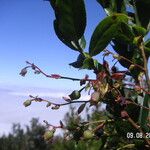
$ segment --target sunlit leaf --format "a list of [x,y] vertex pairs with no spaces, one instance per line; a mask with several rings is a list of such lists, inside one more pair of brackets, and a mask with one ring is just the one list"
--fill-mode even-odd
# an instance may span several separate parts
[[[82,42],[83,40],[83,38],[82,37],[84,33],[86,25],[86,15],[84,1],[82,0],[50,0],[50,3],[53,9],[54,9],[56,20],[54,23],[54,25],[55,31],[59,39],[68,46],[74,50],[82,51],[82,48],[85,47],[82,43],[80,47],[80,43],[79,38]],[[73,45],[72,43],[74,43],[74,47]],[[57,28],[57,33],[56,31]]]
[[82,69],[89,69],[89,70],[94,68],[94,63],[92,58],[86,58],[83,63]]
[[140,26],[136,25],[132,27],[133,30],[136,36],[143,36],[143,37],[147,34],[147,30],[144,28]]
[[114,37],[117,35],[117,30],[119,30],[119,26],[120,22],[126,22],[128,21],[128,17],[126,15],[122,14],[115,14],[112,16],[107,17],[99,23],[94,32],[91,39],[90,43],[89,52],[91,56],[94,56],[98,54],[106,48],[106,47],[112,39]]

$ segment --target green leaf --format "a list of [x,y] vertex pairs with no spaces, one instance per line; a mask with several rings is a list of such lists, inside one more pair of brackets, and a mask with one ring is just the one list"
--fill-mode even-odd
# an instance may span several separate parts
[[84,109],[86,105],[86,103],[83,103],[83,105],[82,103],[78,109],[78,114],[80,114]]
[[143,36],[143,37],[147,34],[147,30],[144,28],[140,26],[136,25],[132,27],[133,30],[135,35],[138,36]]
[[102,44],[100,43],[103,39],[103,35],[106,34],[107,29],[108,30],[110,30],[110,28],[113,24],[114,21],[113,21],[111,17],[107,17],[106,19],[102,20],[96,28],[91,38],[89,50],[90,55],[93,56],[98,54],[106,47],[110,40],[110,38],[112,38],[112,36],[110,35],[111,37],[108,38],[106,36],[105,40],[106,40],[104,44],[103,43],[103,47],[102,48],[100,44],[99,46],[99,43]]
[[150,1],[148,0],[136,0],[136,6],[138,17],[142,26],[147,29],[148,27],[148,25],[150,21],[150,11],[149,13],[150,9]]
[[130,26],[129,24],[128,26],[128,24],[124,22],[120,22],[119,28],[117,36],[118,36],[120,40],[121,37],[121,40],[128,43],[128,42],[132,42],[134,38],[135,35],[134,34]]
[[[115,40],[121,41],[122,44],[131,44],[132,46],[133,42],[135,36],[130,26],[129,24],[128,26],[128,24],[124,22],[120,22],[119,24],[118,22],[118,30],[116,31],[117,33],[115,36]],[[124,50],[122,49],[121,49],[122,51]]]
[[69,64],[69,65],[74,67],[75,68],[81,68],[83,65],[84,59],[85,61],[85,56],[83,54],[79,54],[78,59],[77,57],[77,61],[74,62]]
[[128,21],[128,17],[126,15],[122,14],[115,14],[112,16],[107,17],[100,22],[96,28],[92,36],[90,43],[89,52],[91,56],[94,56],[98,54],[102,51],[104,50],[104,49],[109,43],[112,39],[117,33],[116,31],[118,30],[118,26],[120,22],[126,22]]
[[[83,36],[85,30],[86,24],[86,15],[84,1],[82,0],[50,0],[50,3],[53,9],[54,9],[56,20],[54,26],[55,24],[55,28],[57,28],[57,34],[58,38],[62,40],[61,41],[74,50],[82,51],[82,48],[78,46],[80,45],[79,39],[81,39],[83,41],[82,35]],[[59,35],[61,35],[61,39]],[[56,32],[56,29],[55,30]]]
[[[146,126],[147,120],[149,114],[149,110],[142,108],[141,109],[139,120],[141,126],[144,127]],[[146,94],[145,93],[144,102],[143,100],[143,105],[144,107],[148,107],[149,108],[150,95]]]
[[85,49],[86,45],[86,41],[83,35],[79,40],[79,42],[78,40],[79,44],[82,49]]
[[94,62],[94,66],[98,71],[98,72],[102,71],[103,65],[102,67],[102,63],[101,65],[95,58],[93,61]]
[[58,27],[58,23],[57,20],[54,20],[54,29],[57,36],[62,42],[72,49],[78,51],[78,49],[72,44],[70,40],[66,39],[59,29]]
[[98,3],[103,7],[105,11],[108,15],[112,15],[114,13],[126,13],[126,9],[125,2],[124,0],[97,0]]
[[90,70],[94,68],[94,63],[92,58],[86,58],[83,63],[82,69],[89,69]]

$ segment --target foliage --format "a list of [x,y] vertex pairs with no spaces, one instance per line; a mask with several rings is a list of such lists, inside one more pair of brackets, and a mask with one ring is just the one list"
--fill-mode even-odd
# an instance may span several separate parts
[[33,118],[30,123],[30,126],[26,125],[25,131],[19,123],[15,124],[13,124],[12,129],[12,133],[10,133],[6,136],[7,135],[3,135],[0,139],[0,149],[3,150],[37,150],[43,150],[41,149],[48,150],[49,148],[49,147],[46,143],[43,138],[43,135],[45,131],[45,126],[44,126],[40,124],[38,119],[34,118]]
[[[88,52],[85,49],[86,44],[84,36],[86,25],[86,14],[84,0],[48,0],[53,9],[55,14],[54,27],[57,37],[67,46],[73,50],[77,51],[79,54],[77,61],[69,64],[75,68],[92,70],[96,77],[95,79],[90,79],[86,74],[85,78],[80,79],[53,74],[49,75],[42,71],[39,67],[27,61],[27,66],[23,68],[20,74],[24,77],[30,67],[36,74],[40,73],[49,78],[58,79],[66,79],[80,82],[81,89],[74,91],[66,97],[63,97],[65,103],[58,104],[35,96],[30,96],[30,100],[28,100],[23,104],[28,107],[33,101],[38,102],[46,102],[48,107],[54,109],[58,109],[63,106],[74,103],[81,103],[78,109],[78,113],[82,112],[86,106],[89,107],[93,106],[97,107],[101,103],[106,103],[107,116],[101,123],[101,120],[95,129],[91,129],[94,135],[92,139],[96,140],[97,135],[101,135],[97,138],[101,139],[102,145],[100,149],[109,149],[113,146],[111,149],[150,149],[150,142],[149,138],[150,126],[149,112],[150,110],[149,106],[150,84],[148,65],[148,60],[150,53],[150,43],[148,37],[150,16],[148,12],[150,9],[150,4],[149,0],[97,0],[106,13],[107,15],[96,27],[91,37],[89,45]],[[61,120],[59,126],[53,126],[46,121],[45,120],[46,125],[50,126],[54,129],[60,128],[65,129],[71,132],[76,142],[82,142],[83,134],[86,130],[84,126],[88,126],[87,131],[90,128],[89,123],[82,124],[78,121],[74,127],[76,132],[74,133],[64,125]],[[83,101],[79,99],[83,90],[87,91],[91,96],[90,100]],[[111,54],[116,62],[112,65],[104,59]],[[93,57],[103,52],[103,63],[101,63]],[[126,69],[124,70],[119,70],[116,66],[117,62]],[[107,126],[112,126],[112,131],[107,135]],[[110,44],[115,52],[107,49],[108,44]]]

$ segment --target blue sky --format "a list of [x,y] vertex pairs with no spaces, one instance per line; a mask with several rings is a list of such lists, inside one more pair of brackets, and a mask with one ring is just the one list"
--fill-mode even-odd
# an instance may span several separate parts
[[[56,101],[61,100],[61,97],[66,95],[70,93],[73,89],[79,89],[79,83],[74,82],[70,81],[56,80],[48,79],[41,75],[34,75],[31,70],[26,77],[21,77],[19,74],[20,70],[26,65],[25,62],[27,60],[36,64],[46,72],[50,74],[55,73],[60,74],[66,76],[71,76],[81,78],[86,74],[90,74],[90,78],[95,76],[91,73],[93,72],[82,70],[84,71],[78,71],[77,69],[71,68],[68,64],[76,60],[78,53],[70,49],[61,43],[56,36],[54,32],[53,25],[54,15],[53,11],[48,2],[44,2],[43,0],[13,0],[9,1],[5,0],[0,0],[0,67],[1,71],[0,76],[0,115],[1,113],[0,121],[0,134],[4,133],[8,133],[13,122],[19,122],[22,124],[28,124],[32,117],[40,117],[41,120],[46,119],[52,123],[57,124],[61,118],[62,119],[64,114],[68,109],[67,107],[63,108],[58,111],[53,111],[45,108],[45,104],[34,104],[28,108],[24,108],[22,104],[25,99],[27,99],[29,94],[44,96]],[[96,1],[88,0],[90,1],[86,1],[87,17],[87,25],[85,35],[87,42],[87,46],[86,51],[88,48],[90,37],[95,27],[104,16],[104,13],[101,9],[100,5],[98,5]]]
[[[45,2],[41,0],[23,1],[14,0],[10,1],[0,0],[0,17],[1,21],[0,32],[0,46],[1,56],[0,63],[1,73],[0,77],[1,81],[0,82],[4,83],[27,86],[31,85],[34,86],[48,86],[47,82],[48,83],[57,88],[54,83],[57,83],[43,78],[35,76],[31,73],[24,79],[18,75],[22,67],[24,67],[26,60],[33,62],[39,66],[45,71],[51,73],[58,73],[63,75],[70,76],[76,75],[78,77],[83,77],[86,71],[80,71],[80,72],[76,69],[70,68],[68,64],[76,60],[78,53],[72,50],[71,50],[59,41],[54,32],[53,25],[54,15],[53,11],[48,2]],[[87,26],[85,35],[87,40],[87,49],[88,47],[88,43],[95,26],[97,25],[99,21],[104,15],[101,10],[100,5],[98,5],[96,1],[87,1],[86,3],[88,15],[87,22]],[[70,85],[65,84],[69,89]],[[96,9],[98,11],[92,11]],[[60,82],[62,84],[65,82]],[[60,85],[62,87],[65,85]]]

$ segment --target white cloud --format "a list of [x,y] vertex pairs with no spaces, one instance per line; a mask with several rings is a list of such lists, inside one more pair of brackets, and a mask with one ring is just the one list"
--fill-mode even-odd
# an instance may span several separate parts
[[[51,92],[39,92],[41,91],[37,92],[33,91],[27,92],[23,91],[25,92],[10,92],[11,95],[18,96],[25,96],[25,97],[30,95],[42,97],[45,97],[57,99],[62,99],[63,96],[67,96],[68,94],[68,92],[59,92],[55,91]],[[80,99],[81,101],[81,99],[84,100],[89,100],[90,98],[90,96],[88,95],[82,95]]]
[[46,92],[12,92],[9,94],[17,96],[26,96],[30,95],[37,96],[38,95],[40,97],[44,97],[57,98],[63,98],[61,97],[65,95],[65,93],[61,92],[52,92],[54,93]]
[[[8,87],[4,89],[0,87],[0,97],[1,101],[0,110],[0,114],[2,114],[0,120],[0,127],[1,129],[0,134],[11,132],[10,131],[13,122],[19,122],[22,124],[29,124],[29,122],[33,117],[37,117],[41,118],[41,121],[45,119],[49,121],[50,123],[58,125],[59,121],[59,120],[63,119],[65,114],[68,110],[68,105],[60,108],[59,110],[55,111],[45,107],[45,103],[33,103],[30,107],[26,108],[22,105],[25,99],[25,97],[28,97],[30,95],[36,96],[45,97],[51,101],[51,100],[60,103],[58,102],[63,103],[62,96],[66,96],[72,92],[73,91],[51,89],[41,88],[31,88],[25,87],[27,88],[19,87]],[[89,100],[90,96],[83,93],[83,96],[79,99],[82,100]]]

